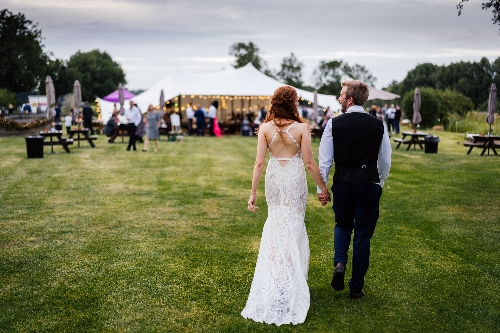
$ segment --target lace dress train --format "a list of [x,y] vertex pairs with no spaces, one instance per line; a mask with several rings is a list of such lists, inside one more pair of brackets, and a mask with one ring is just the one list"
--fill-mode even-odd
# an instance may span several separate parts
[[286,324],[299,324],[304,322],[310,305],[310,295],[307,283],[309,260],[309,244],[304,221],[307,197],[307,185],[304,165],[299,151],[284,167],[271,153],[267,168],[265,179],[265,190],[268,207],[268,216],[263,228],[262,237],[253,280],[246,305],[242,312],[242,316],[256,321],[279,325]]

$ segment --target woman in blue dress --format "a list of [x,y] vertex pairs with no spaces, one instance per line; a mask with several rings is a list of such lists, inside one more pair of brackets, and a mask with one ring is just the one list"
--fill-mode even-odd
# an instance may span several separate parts
[[156,112],[152,104],[150,104],[147,111],[146,116],[146,137],[144,146],[143,150],[145,153],[148,149],[149,144],[149,140],[155,140],[155,152],[159,151],[158,150],[159,132],[159,127],[161,122],[160,113]]

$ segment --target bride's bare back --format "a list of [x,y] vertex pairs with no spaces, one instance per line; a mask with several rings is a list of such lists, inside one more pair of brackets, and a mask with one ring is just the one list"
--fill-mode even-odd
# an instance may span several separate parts
[[[282,166],[286,165],[290,159],[296,156],[300,150],[303,134],[304,136],[304,130],[307,130],[307,124],[301,123],[294,123],[293,121],[287,123],[283,126],[279,127],[273,122],[266,123],[262,125],[260,130],[264,132],[267,145],[271,154],[275,157]],[[286,134],[287,130],[290,135]]]

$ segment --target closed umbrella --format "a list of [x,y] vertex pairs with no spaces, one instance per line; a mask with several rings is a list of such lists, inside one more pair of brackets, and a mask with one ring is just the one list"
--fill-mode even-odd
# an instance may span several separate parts
[[419,88],[416,88],[414,94],[414,100],[413,107],[414,111],[413,118],[413,123],[415,126],[421,123],[422,121],[421,114],[420,116],[421,100]]
[[123,85],[120,83],[119,82],[118,89],[118,94],[120,106],[119,114],[122,115],[124,115],[124,107],[123,109],[124,103],[124,92]]
[[51,107],[55,104],[55,91],[54,87],[53,82],[50,76],[48,75],[45,82],[46,86],[47,106],[47,119],[51,119],[55,114],[55,110]]
[[81,90],[81,86],[78,80],[75,80],[74,85],[73,94],[74,100],[74,104],[75,108],[73,112],[73,119],[76,121],[79,115],[79,108],[81,104],[82,100]]
[[496,85],[492,82],[490,89],[488,104],[488,115],[486,119],[487,122],[490,126],[490,130],[489,132],[491,136],[491,128],[494,122],[494,114],[496,110],[497,106],[497,90]]
[[163,109],[165,105],[165,101],[164,92],[162,88],[159,101],[160,111],[159,110],[161,119],[163,119],[163,118],[165,114],[164,109]]
[[318,123],[317,119],[318,113],[318,105],[317,96],[317,92],[315,89],[313,97],[313,118],[314,124],[316,124]]

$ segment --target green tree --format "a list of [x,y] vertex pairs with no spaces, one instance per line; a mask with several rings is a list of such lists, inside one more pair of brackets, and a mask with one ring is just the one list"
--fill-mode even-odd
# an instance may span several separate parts
[[457,91],[447,89],[443,91],[439,91],[440,105],[439,117],[442,123],[444,118],[449,120],[450,115],[465,116],[467,112],[474,110],[474,104],[470,98]]
[[247,44],[239,42],[234,44],[230,46],[230,50],[229,54],[235,57],[235,61],[233,65],[234,68],[239,68],[251,63],[254,67],[260,71],[264,71],[267,67],[267,63],[263,59],[260,53],[260,49],[252,41]]
[[367,68],[363,66],[358,64],[354,64],[351,68],[346,62],[342,67],[345,76],[349,77],[351,79],[355,80],[359,80],[363,82],[369,86],[374,86],[376,79],[370,72]]
[[[433,88],[425,87],[420,88],[421,104],[420,113],[422,118],[422,122],[420,125],[423,127],[430,127],[436,125],[438,122],[439,116],[441,112],[441,107],[439,91]],[[403,97],[401,106],[403,111],[407,117],[411,120],[413,117],[414,110],[413,109],[414,95],[414,91],[408,91]]]
[[15,93],[3,88],[0,88],[0,107],[5,107],[3,108],[7,109],[9,104],[12,104],[14,107],[16,104]]
[[376,79],[363,65],[355,64],[352,66],[340,60],[335,60],[331,61],[321,61],[313,73],[313,80],[318,92],[326,94],[338,95],[341,90],[341,84],[343,80],[348,79],[359,80],[369,85],[373,86],[376,80]]
[[313,80],[318,92],[324,94],[336,95],[340,94],[341,88],[341,84],[344,74],[342,69],[344,64],[341,60],[335,60],[331,61],[320,61],[319,66],[314,70],[313,75]]
[[402,94],[402,82],[399,82],[395,80],[393,80],[387,87],[383,88],[382,89],[401,96]]
[[494,73],[493,68],[488,59],[483,57],[479,62],[465,62],[451,63],[450,65],[440,67],[436,75],[436,83],[437,88],[442,90],[447,89],[455,90],[470,98],[474,103],[477,106],[489,98],[489,88],[494,79],[495,75],[499,72]]
[[[482,8],[482,10],[485,10],[492,9],[493,15],[492,19],[491,19],[494,25],[495,24],[500,25],[500,0],[490,0],[481,4]],[[469,0],[461,0],[457,6],[456,6],[458,10],[458,16],[460,16],[462,12],[463,8],[463,3]]]
[[45,79],[47,75],[50,75],[52,79],[54,84],[54,88],[57,96],[61,96],[73,92],[73,82],[70,82],[67,71],[67,65],[66,61],[59,59],[53,59],[51,54],[46,56],[45,63],[45,67],[44,74],[41,79],[40,82],[39,90],[42,95],[45,94]]
[[303,84],[302,77],[302,69],[304,64],[298,60],[294,53],[290,53],[292,54],[288,57],[283,58],[281,65],[281,69],[276,73],[276,77],[282,82],[294,87],[302,88]]
[[71,56],[68,62],[66,70],[67,80],[70,91],[72,91],[74,81],[79,80],[81,87],[83,100],[93,100],[94,96],[104,96],[115,90],[119,83],[126,83],[124,71],[118,63],[114,61],[108,53],[97,50],[93,50],[89,52],[78,52]]
[[14,14],[6,9],[0,12],[0,88],[4,88],[15,92],[30,91],[36,88],[44,71],[45,65],[45,56],[42,43],[42,33],[32,21],[25,18],[23,13]]
[[436,88],[436,76],[440,66],[430,63],[424,63],[422,64],[418,64],[414,69],[409,71],[404,79],[401,83],[401,93],[403,94],[410,91],[414,91],[415,88],[420,87],[427,87]]

